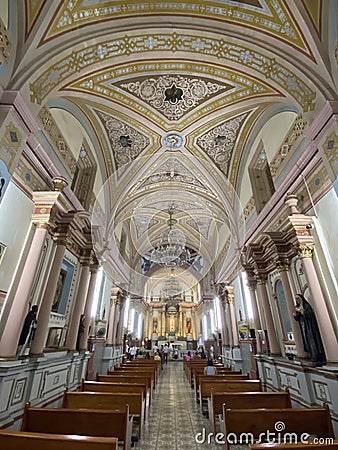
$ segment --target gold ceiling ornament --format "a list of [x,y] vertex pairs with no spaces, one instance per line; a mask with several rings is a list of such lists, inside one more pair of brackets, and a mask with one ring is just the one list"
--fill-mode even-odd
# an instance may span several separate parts
[[[203,116],[206,116],[212,112],[249,99],[267,97],[282,97],[281,93],[272,87],[264,80],[260,80],[238,70],[232,70],[228,67],[197,61],[185,61],[173,60],[169,62],[157,60],[121,64],[98,71],[94,74],[83,76],[61,87],[59,90],[74,91],[102,97],[110,101],[114,101],[145,115],[149,120],[154,122],[165,130],[170,130],[172,121],[176,120],[175,128],[182,129]],[[202,75],[186,75],[187,72]],[[180,88],[184,93],[179,97]],[[128,83],[124,80],[128,73]],[[175,86],[176,90],[171,90]]]
[[[177,24],[179,24],[179,19],[188,17],[190,21],[193,16],[196,22],[201,19],[213,21],[215,20],[240,27],[239,31],[247,28],[266,34],[290,45],[310,57],[312,56],[309,46],[299,25],[295,22],[286,2],[282,0],[267,1],[257,0],[234,2],[223,0],[211,0],[207,1],[193,0],[186,0],[182,2],[163,1],[159,2],[145,2],[141,0],[129,0],[125,2],[110,2],[92,1],[88,4],[79,0],[61,0],[55,14],[48,25],[41,39],[39,46],[68,32],[74,31],[78,33],[81,28],[95,25],[97,29],[101,22],[103,29],[108,20],[113,20],[116,24],[118,19],[124,19],[129,18],[133,20],[151,15],[168,17],[168,21],[172,22],[177,14]],[[155,40],[149,40],[149,47],[156,46]],[[88,31],[84,30],[85,35]],[[200,46],[204,44],[200,42]]]
[[[98,65],[113,64],[117,58],[143,55],[144,60],[148,54],[149,58],[155,53],[157,58],[159,52],[166,58],[179,51],[184,53],[191,58],[191,62],[197,58],[217,58],[224,65],[235,62],[239,65],[238,72],[243,78],[248,73],[257,80],[255,84],[258,88],[262,85],[258,80],[268,80],[263,83],[271,89],[272,82],[277,88],[279,95],[289,94],[302,108],[304,112],[315,109],[316,92],[307,83],[302,73],[299,77],[285,65],[283,59],[243,45],[241,41],[235,42],[219,36],[211,37],[206,36],[200,37],[187,33],[175,33],[165,31],[161,33],[148,33],[121,35],[109,40],[104,40],[91,45],[86,39],[84,44],[72,48],[72,52],[55,61],[53,65],[49,65],[30,85],[31,95],[31,101],[40,104],[53,90],[58,88],[62,91],[83,90],[80,88],[76,89],[70,85],[79,79],[74,80],[74,74],[81,73],[87,73]],[[113,89],[108,85],[96,87],[96,95],[105,97]],[[91,78],[83,88],[89,90],[94,81],[102,81]],[[157,44],[149,47],[150,38]],[[198,41],[204,42],[202,46],[197,45]],[[151,72],[159,73],[156,67]],[[101,52],[104,47],[105,51],[101,56]],[[254,88],[252,94],[256,96]],[[242,95],[246,95],[244,90]]]

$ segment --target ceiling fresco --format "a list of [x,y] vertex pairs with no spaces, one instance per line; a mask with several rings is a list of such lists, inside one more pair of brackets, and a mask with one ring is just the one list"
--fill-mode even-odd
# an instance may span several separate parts
[[[210,251],[204,243],[213,237],[214,229],[220,230],[222,246],[214,255],[218,262],[228,250],[232,221],[247,220],[254,212],[251,185],[242,187],[244,171],[253,156],[255,138],[266,121],[283,111],[290,111],[301,117],[313,117],[323,104],[323,99],[335,92],[334,80],[329,76],[329,65],[316,46],[325,41],[325,2],[308,0],[293,2],[282,0],[200,0],[171,1],[65,0],[61,1],[25,0],[22,15],[24,26],[19,32],[23,43],[22,58],[15,63],[11,89],[21,89],[27,102],[40,113],[40,120],[45,131],[62,143],[62,124],[50,125],[48,107],[59,108],[73,115],[91,140],[103,183],[114,175],[121,184],[117,189],[114,181],[109,188],[112,205],[97,205],[114,225],[114,236],[123,224],[128,225],[135,241],[144,245],[157,237],[166,225],[168,205],[174,199],[178,207],[179,226],[193,249],[198,235],[205,246],[204,250],[210,260]],[[66,161],[72,155],[70,142],[66,152],[59,148],[67,178],[73,177],[74,158]],[[248,193],[236,217],[230,218],[240,192]],[[284,162],[277,150],[273,162]],[[116,220],[112,222],[109,214],[113,214]],[[100,193],[95,192],[93,202]]]

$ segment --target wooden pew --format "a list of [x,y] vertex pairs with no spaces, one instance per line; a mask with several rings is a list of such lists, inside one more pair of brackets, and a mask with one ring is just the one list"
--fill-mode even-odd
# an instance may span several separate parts
[[155,371],[150,369],[151,368],[140,368],[135,366],[135,368],[130,366],[126,367],[118,367],[111,371],[109,369],[107,375],[126,374],[126,375],[130,374],[134,375],[147,376],[151,377],[152,387],[155,388],[156,382],[156,378]]
[[208,380],[212,379],[210,378],[211,376],[213,381],[222,380],[249,380],[249,375],[247,374],[245,375],[236,373],[236,374],[235,374],[231,372],[227,373],[212,375],[204,375],[204,373],[195,375],[194,387],[195,397],[196,399],[199,398],[199,391],[200,381],[203,380]]
[[213,379],[213,376],[206,376],[200,379],[199,395],[200,409],[201,413],[203,413],[203,399],[211,396],[211,388],[216,392],[262,392],[262,385],[260,380],[231,380]]
[[21,431],[40,433],[71,435],[75,434],[85,436],[114,437],[124,442],[124,450],[130,450],[131,445],[133,417],[129,415],[129,406],[125,406],[125,411],[93,410],[68,409],[60,408],[32,408],[28,402],[25,408]]
[[[131,383],[112,383],[110,382],[108,383],[92,381],[86,381],[82,378],[81,387],[81,392],[100,392],[123,393],[143,393],[144,398],[147,399],[147,388],[146,384]],[[146,400],[144,404],[145,406],[145,410],[144,412],[146,416]]]
[[0,445],[2,449],[7,450],[118,450],[118,441],[116,438],[84,436],[76,435],[47,434],[17,431],[0,430]]
[[253,444],[249,446],[253,450],[266,450],[270,449],[275,450],[330,450],[338,450],[338,440],[331,438],[325,438],[325,440],[323,443],[319,443],[311,442],[306,444],[300,443],[275,444]]
[[126,383],[147,384],[147,390],[149,394],[149,404],[151,404],[153,391],[152,386],[152,380],[150,376],[139,375],[129,374],[117,373],[114,375],[101,375],[97,374],[96,381],[100,382],[111,383],[109,382],[117,383],[119,382]]
[[283,392],[239,392],[234,393],[224,392],[216,392],[212,387],[211,392],[211,396],[208,400],[209,419],[215,434],[216,432],[216,420],[217,416],[222,416],[222,409],[224,403],[225,405],[225,409],[247,409],[270,408],[290,408],[292,407],[290,395],[289,391]]
[[[272,437],[281,436],[281,440],[286,433],[288,437],[291,432],[299,438],[307,434],[310,436],[317,436],[321,438],[334,438],[333,429],[329,410],[326,404],[323,408],[312,408],[260,409],[226,409],[224,404],[223,411],[223,418],[221,431],[224,435],[224,449],[228,449],[231,442],[228,442],[227,435],[231,434],[232,443],[235,437],[239,438],[243,432],[250,439],[249,443],[260,438],[261,441],[268,438],[271,442]],[[268,436],[267,431],[276,434]]]
[[74,392],[66,391],[63,400],[63,408],[78,409],[94,409],[117,410],[124,411],[126,405],[129,405],[130,414],[137,416],[139,419],[139,438],[141,437],[144,421],[144,417],[145,401],[142,393],[117,393],[95,392]]

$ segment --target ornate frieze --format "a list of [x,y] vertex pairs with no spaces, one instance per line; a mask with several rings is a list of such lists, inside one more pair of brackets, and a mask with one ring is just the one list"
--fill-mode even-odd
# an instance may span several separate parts
[[151,219],[146,217],[137,216],[133,215],[132,220],[135,226],[137,238],[138,239],[146,232],[150,230],[155,225],[159,224],[159,221],[155,219]]
[[0,67],[8,63],[10,52],[10,48],[11,46],[9,37],[8,32],[3,22],[0,17]]
[[211,217],[207,217],[203,218],[198,218],[187,220],[186,223],[195,230],[207,240],[209,235],[210,226],[213,220]]
[[38,115],[41,122],[46,133],[58,155],[63,164],[68,168],[70,174],[74,175],[76,168],[76,164],[77,162],[70,148],[61,131],[58,127],[52,115],[47,107],[42,107]]
[[275,178],[277,174],[283,166],[283,162],[293,153],[300,143],[303,138],[304,132],[308,123],[308,121],[300,115],[298,115],[291,129],[284,140],[282,144],[278,149],[277,153],[269,164],[270,169],[272,178]]
[[[211,2],[206,1],[186,0],[182,2],[163,1],[159,2],[146,2],[138,0],[129,0],[125,2],[114,3],[88,2],[68,0],[61,3],[56,15],[53,17],[40,44],[68,31],[76,30],[81,26],[92,25],[96,22],[121,19],[125,17],[130,17],[143,15],[176,14],[183,16],[211,19],[246,27],[262,29],[270,35],[299,48],[302,52],[308,52],[308,47],[303,37],[284,2],[280,0],[267,1],[255,0],[234,2],[227,0],[215,0]],[[199,38],[196,44],[197,49],[203,48],[203,40]],[[156,46],[156,39],[150,39],[148,45],[152,47]],[[313,7],[309,10],[312,12]]]
[[176,157],[169,157],[165,162],[155,169],[153,173],[144,179],[141,183],[137,184],[137,190],[145,189],[144,188],[155,184],[168,182],[183,183],[189,185],[198,187],[204,190],[209,192],[209,188],[202,183],[193,172],[192,172]]
[[[72,47],[72,52],[47,67],[30,85],[31,93],[31,101],[40,104],[47,95],[58,86],[64,84],[67,79],[84,70],[88,70],[94,65],[124,56],[152,53],[165,52],[171,53],[181,52],[188,53],[192,59],[196,59],[196,55],[220,58],[223,63],[237,61],[243,66],[240,75],[243,79],[243,87],[247,82],[247,76],[242,75],[252,71],[261,79],[270,79],[283,90],[291,95],[301,106],[305,112],[314,108],[316,93],[304,81],[278,60],[275,55],[271,57],[263,53],[233,42],[228,42],[222,37],[204,37],[181,33],[165,33],[159,34],[146,33],[139,35],[120,36],[110,40],[98,42],[90,46],[86,40],[85,46],[77,48]],[[277,95],[267,86],[256,80],[256,83],[249,83],[250,95],[254,95],[257,89],[261,91],[259,95],[268,91],[273,95]],[[111,87],[99,85],[96,93],[101,96],[109,94]],[[93,84],[96,80],[88,79],[82,89],[92,90]],[[245,88],[241,93],[241,98],[245,98],[247,94]],[[76,89],[75,85],[70,87],[71,91]],[[226,103],[231,103],[229,98]],[[234,72],[235,82],[237,78]],[[67,89],[66,85],[62,89]]]
[[199,78],[192,78],[187,76],[173,75],[165,75],[148,78],[142,81],[137,81],[120,84],[122,88],[132,93],[150,105],[165,116],[168,120],[177,121],[186,113],[200,105],[203,101],[216,95],[226,89],[231,89],[232,85],[223,85],[210,80]]
[[100,111],[96,111],[96,112],[102,123],[107,133],[112,150],[118,167],[120,167],[133,161],[142,151],[148,147],[150,143],[150,139],[134,128],[118,119]]
[[208,154],[223,173],[228,174],[229,163],[236,143],[237,138],[248,115],[248,113],[244,113],[229,120],[215,127],[197,139],[197,145]]

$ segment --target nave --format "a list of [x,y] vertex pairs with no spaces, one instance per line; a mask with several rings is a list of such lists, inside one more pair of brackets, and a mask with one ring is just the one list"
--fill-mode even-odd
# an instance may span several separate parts
[[150,413],[146,419],[143,436],[135,448],[138,450],[194,450],[206,448],[210,450],[218,450],[221,448],[215,444],[197,444],[195,437],[205,429],[207,433],[211,432],[210,424],[207,418],[201,415],[199,408],[194,396],[194,391],[190,386],[188,381],[183,371],[182,362],[176,361],[171,361],[164,365],[156,390],[153,403],[150,409]]

